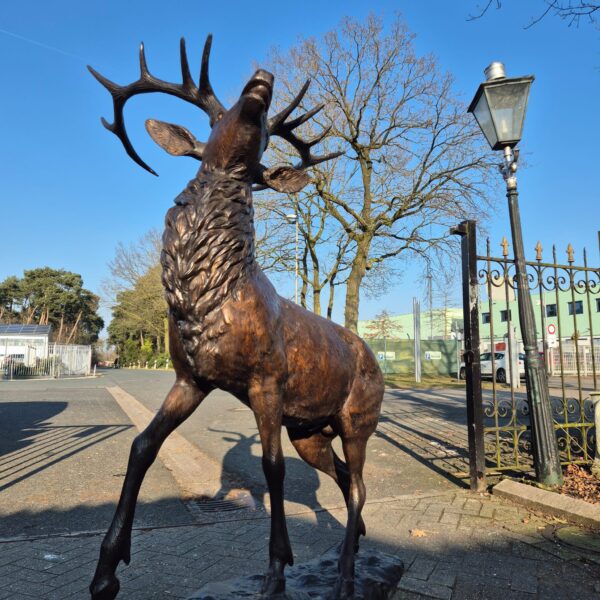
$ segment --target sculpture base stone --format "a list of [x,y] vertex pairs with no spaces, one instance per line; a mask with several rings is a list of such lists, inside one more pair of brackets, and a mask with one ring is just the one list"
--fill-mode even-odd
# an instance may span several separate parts
[[[321,599],[326,600],[330,598],[338,575],[338,550],[332,550],[318,558],[286,569],[286,592],[270,597],[279,600],[310,600]],[[394,594],[404,570],[403,562],[397,557],[372,550],[364,550],[357,553],[355,568],[355,600],[386,600]],[[191,596],[187,600],[232,600],[242,598],[256,599],[265,597],[260,594],[260,588],[264,578],[263,574],[242,577],[221,582],[208,584]]]

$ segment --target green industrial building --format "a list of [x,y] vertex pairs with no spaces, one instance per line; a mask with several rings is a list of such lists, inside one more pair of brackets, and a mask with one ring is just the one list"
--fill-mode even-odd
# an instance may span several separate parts
[[[534,309],[537,337],[541,340],[543,331],[548,338],[548,329],[563,341],[571,341],[577,339],[579,343],[586,342],[591,343],[593,337],[594,344],[600,344],[600,289],[594,294],[581,294],[569,291],[547,292],[543,294],[531,294]],[[517,331],[517,338],[520,338],[518,304],[512,288],[508,288],[509,295],[507,301],[505,289],[503,287],[498,289],[496,294],[491,294],[491,300],[480,301],[480,338],[490,340],[492,328],[495,339],[502,338],[507,335],[509,319]]]
[[[444,340],[454,339],[454,332],[462,330],[463,319],[462,308],[439,308],[430,310],[421,308],[421,339]],[[412,313],[390,316],[391,333],[388,339],[395,339],[399,340],[414,339],[414,318]],[[358,322],[358,332],[360,336],[367,339],[373,337],[373,329],[369,327],[376,320],[364,320]]]

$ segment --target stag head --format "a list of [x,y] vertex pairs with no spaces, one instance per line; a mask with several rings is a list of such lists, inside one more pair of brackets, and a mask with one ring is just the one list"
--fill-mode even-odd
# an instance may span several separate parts
[[[139,156],[131,144],[124,125],[123,109],[127,100],[137,94],[160,92],[170,94],[193,104],[208,114],[212,131],[207,142],[199,142],[189,130],[181,126],[150,119],[146,121],[146,129],[155,142],[172,155],[193,157],[203,162],[199,172],[224,172],[233,177],[255,184],[255,189],[271,188],[281,192],[297,192],[308,183],[307,168],[339,156],[341,151],[323,156],[313,156],[310,149],[327,135],[329,128],[312,140],[302,140],[293,133],[295,129],[318,113],[324,106],[320,105],[292,120],[287,119],[304,97],[310,82],[306,82],[298,94],[286,108],[268,120],[267,115],[272,100],[274,75],[260,68],[245,86],[239,99],[228,111],[216,97],[209,80],[208,66],[212,39],[210,34],[205,42],[198,87],[190,74],[184,38],[180,44],[182,84],[175,84],[163,81],[151,75],[147,67],[143,43],[140,47],[140,79],[126,86],[120,86],[107,79],[92,68],[87,68],[112,95],[114,108],[114,122],[109,123],[102,119],[103,125],[120,139],[126,151],[134,161],[152,174],[157,175]],[[291,144],[299,153],[301,161],[293,167],[285,165],[268,168],[261,164],[261,158],[267,147],[271,136],[280,136]]]

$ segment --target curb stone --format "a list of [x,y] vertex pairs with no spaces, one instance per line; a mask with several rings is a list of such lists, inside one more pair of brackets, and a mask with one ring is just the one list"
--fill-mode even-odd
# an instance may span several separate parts
[[548,515],[565,519],[572,523],[600,532],[600,506],[591,504],[585,501],[535,487],[508,479],[504,479],[493,488],[493,494],[498,497],[506,499],[534,510],[538,510]]

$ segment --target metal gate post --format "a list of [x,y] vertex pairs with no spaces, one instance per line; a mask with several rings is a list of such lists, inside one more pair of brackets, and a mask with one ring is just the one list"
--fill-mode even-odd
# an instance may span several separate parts
[[479,314],[476,241],[476,222],[468,219],[449,231],[453,234],[461,236],[462,271],[463,309],[464,327],[464,356],[466,376],[467,419],[468,433],[470,485],[472,490],[482,491],[486,488],[485,475],[485,464],[484,431],[480,357]]

